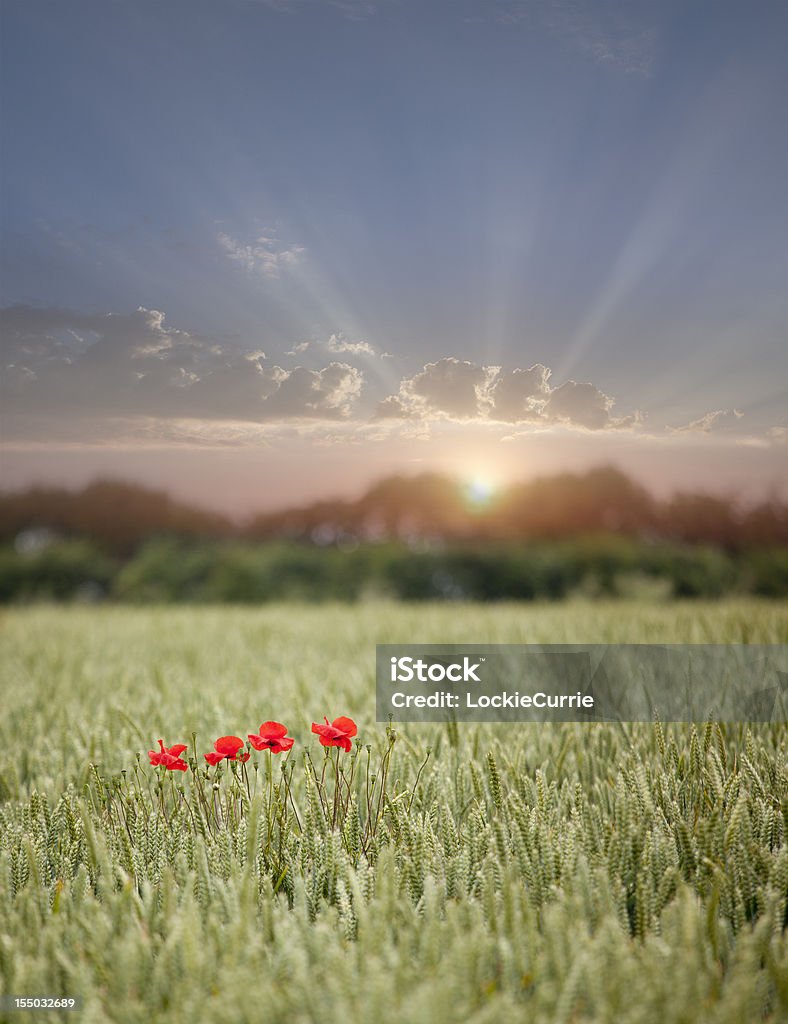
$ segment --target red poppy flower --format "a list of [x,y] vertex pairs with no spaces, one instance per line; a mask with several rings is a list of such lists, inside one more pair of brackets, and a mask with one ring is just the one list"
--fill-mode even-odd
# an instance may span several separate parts
[[188,767],[187,763],[179,757],[188,748],[183,744],[177,744],[165,749],[162,738],[158,740],[160,748],[159,752],[152,750],[148,751],[149,758],[151,766],[162,766],[169,770],[187,771]]
[[324,746],[339,746],[348,753],[351,749],[351,737],[356,736],[357,730],[355,722],[350,718],[341,716],[329,724],[328,719],[324,718],[326,725],[312,723],[312,732],[319,735],[320,743]]
[[286,736],[287,728],[280,723],[269,721],[263,723],[260,727],[259,734],[249,734],[248,738],[252,746],[257,750],[267,749],[276,754],[290,750],[294,744],[294,739]]
[[214,766],[224,759],[232,761],[245,762],[249,760],[250,752],[239,753],[243,745],[243,740],[235,736],[224,736],[216,740],[214,744],[214,751],[205,754],[204,757],[210,764]]

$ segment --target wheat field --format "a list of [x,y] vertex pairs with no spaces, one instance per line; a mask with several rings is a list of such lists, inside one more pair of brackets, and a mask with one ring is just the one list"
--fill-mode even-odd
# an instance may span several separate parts
[[[785,725],[412,725],[389,728],[374,721],[374,644],[429,642],[788,642],[788,606],[748,601],[716,604],[571,603],[558,605],[275,605],[259,608],[27,608],[3,612],[0,748],[0,982],[8,1020],[307,1022],[603,1022],[619,1024],[784,1021],[788,1019],[788,771]],[[296,744],[286,756],[252,752],[250,762],[210,768],[202,758],[218,736],[254,733],[267,719],[285,723]],[[360,741],[350,754],[322,747],[309,727],[325,717],[352,716]],[[187,745],[188,771],[164,773],[147,762],[158,738]],[[74,997],[75,1010],[15,1011],[12,997]]]

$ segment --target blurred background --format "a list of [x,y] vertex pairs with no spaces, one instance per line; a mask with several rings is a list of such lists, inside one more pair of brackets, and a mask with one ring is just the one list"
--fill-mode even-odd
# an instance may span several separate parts
[[77,491],[41,486],[0,496],[0,597],[1,601],[258,602],[282,599],[355,601],[374,596],[411,600],[558,600],[573,597],[614,597],[662,600],[677,597],[719,598],[747,593],[769,598],[788,597],[788,506],[776,496],[751,503],[704,493],[678,492],[661,500],[616,467],[603,466],[581,474],[563,473],[497,487],[480,478],[463,481],[436,473],[385,478],[354,500],[321,501],[234,520],[136,484],[104,480]]
[[715,597],[787,594],[788,406],[785,95],[786,5],[633,0],[166,0],[5,1],[0,7],[0,89],[4,96],[0,206],[1,600],[168,602],[398,599],[413,600]]

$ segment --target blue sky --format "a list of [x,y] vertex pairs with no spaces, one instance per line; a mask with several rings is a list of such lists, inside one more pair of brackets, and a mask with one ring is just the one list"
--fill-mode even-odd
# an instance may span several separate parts
[[787,214],[788,134],[783,130],[788,77],[784,55],[788,9],[777,3],[654,3],[601,0],[390,0],[332,3],[327,0],[73,0],[2,0],[2,234],[0,302],[4,307],[5,475],[14,485],[36,479],[78,480],[109,471],[171,485],[197,498],[220,473],[235,501],[260,504],[268,492],[248,479],[273,478],[283,499],[356,486],[389,470],[426,465],[465,471],[501,477],[610,460],[651,474],[659,487],[699,480],[707,487],[765,488],[778,481],[785,465],[788,292]]

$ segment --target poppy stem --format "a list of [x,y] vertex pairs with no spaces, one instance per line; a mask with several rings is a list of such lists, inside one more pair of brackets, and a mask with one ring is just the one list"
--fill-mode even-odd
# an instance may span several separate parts
[[430,748],[427,748],[426,756],[419,768],[413,787],[407,807],[407,812],[410,813],[411,808],[421,775],[429,759],[431,753]]
[[322,768],[320,783],[320,787],[322,791],[324,785],[327,761],[331,755],[331,751],[330,747],[324,747],[324,760]]
[[123,823],[129,836],[130,841],[133,843],[133,838],[129,824],[127,814],[125,802],[122,796],[119,801]]
[[332,763],[334,767],[335,776],[334,795],[332,821],[332,830],[336,828],[338,810],[340,799],[341,786],[339,768],[340,748],[337,748],[337,752],[335,762],[332,758]]
[[[322,782],[318,781],[313,763],[310,755],[308,751],[304,751],[304,763],[306,772],[315,786],[319,799],[323,815],[326,822],[328,821],[328,812],[325,803]],[[324,759],[323,774],[325,771],[325,759],[328,755],[328,750],[324,750]]]
[[388,742],[388,746],[381,759],[381,782],[378,799],[373,830],[373,835],[376,831],[382,814],[385,810],[386,790],[386,786],[391,755],[393,749],[394,739],[390,734]]
[[273,826],[273,785],[272,754],[269,747],[266,763],[266,769],[268,788],[267,823],[267,839],[265,852],[267,857],[270,850]]
[[192,826],[195,832],[197,831],[197,826],[192,808],[189,801],[186,798],[182,789],[179,795],[181,802],[186,808],[190,816],[192,822]]
[[198,800],[198,805],[201,805],[201,818],[207,825],[210,830],[213,831],[213,826],[211,820],[211,814],[204,791],[203,784],[203,779],[195,759],[195,765],[192,769],[194,777],[196,781],[196,792]]
[[[168,816],[167,816],[164,799],[164,777],[160,774],[158,782],[158,792],[160,809],[165,821],[169,824]],[[160,771],[163,772],[165,769],[161,767]]]
[[358,753],[351,755],[350,770],[349,778],[345,782],[347,793],[342,811],[342,816],[343,822],[346,820],[352,796],[352,787],[355,771],[355,765],[357,754]]
[[289,763],[290,770],[288,775],[286,775],[286,804],[288,799],[292,808],[298,828],[299,832],[303,832],[301,821],[295,804],[292,795],[291,786],[292,778],[295,766],[293,762],[289,761],[290,755],[288,752],[288,762],[286,762],[286,768]]
[[366,748],[367,759],[366,762],[366,783],[365,787],[366,805],[367,812],[364,831],[364,836],[368,833],[370,826],[372,814],[372,801],[374,793],[374,778],[372,782],[372,789],[370,789],[370,777],[371,747],[367,743]]

